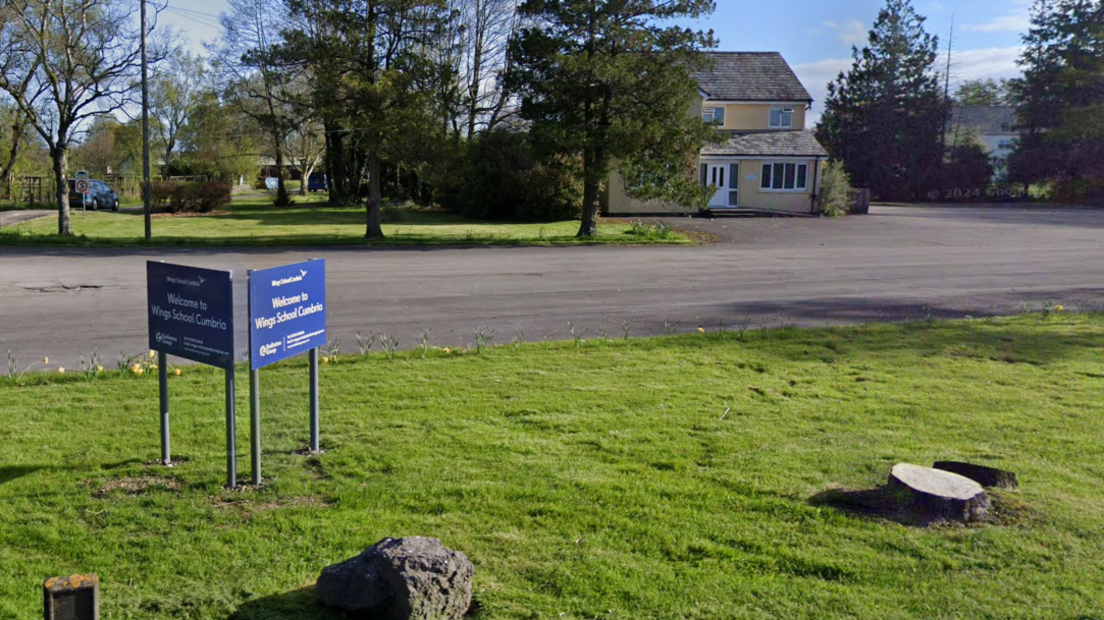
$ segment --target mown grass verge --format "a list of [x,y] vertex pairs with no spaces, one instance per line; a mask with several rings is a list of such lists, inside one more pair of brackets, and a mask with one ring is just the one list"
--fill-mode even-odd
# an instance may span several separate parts
[[[397,220],[383,224],[386,239],[364,240],[365,215],[363,207],[333,207],[316,203],[298,204],[283,208],[274,207],[264,198],[235,199],[226,213],[195,217],[157,217],[152,221],[153,245],[164,246],[462,246],[622,244],[660,243],[665,244],[688,244],[690,239],[673,231],[659,231],[637,227],[625,222],[601,224],[597,238],[584,240],[577,239],[578,221],[534,223],[473,220],[454,214],[429,210],[391,209]],[[0,245],[144,246],[144,219],[141,213],[73,212],[74,237],[58,237],[56,219],[47,218],[18,224],[0,230]]]
[[[384,536],[431,535],[468,554],[476,564],[477,618],[792,618],[796,619],[1097,618],[1104,614],[1104,405],[1104,317],[1051,314],[999,320],[695,335],[647,339],[502,346],[473,351],[341,356],[322,371],[322,456],[299,455],[307,440],[306,366],[300,359],[262,371],[265,487],[226,490],[221,372],[189,366],[171,380],[174,454],[185,459],[171,470],[151,463],[159,453],[156,379],[111,373],[95,378],[38,374],[0,383],[0,616],[27,618],[41,613],[41,580],[50,576],[93,571],[101,574],[104,618],[295,619],[339,618],[313,603],[310,586],[321,567],[351,556]],[[1011,469],[1020,476],[1021,488],[996,494],[1005,513],[998,525],[922,528],[859,515],[818,500],[830,489],[874,489],[898,460],[926,464],[941,458],[967,459]],[[239,393],[239,453],[242,482],[248,481],[247,393]]]

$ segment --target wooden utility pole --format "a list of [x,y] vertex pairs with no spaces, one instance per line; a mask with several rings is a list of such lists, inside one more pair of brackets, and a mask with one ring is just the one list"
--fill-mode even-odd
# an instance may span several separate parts
[[151,179],[148,90],[147,28],[146,7],[146,0],[141,0],[140,18],[141,24],[141,74],[142,108],[143,160],[143,176],[142,193],[144,210],[145,236],[145,241],[150,243],[152,234],[151,225],[151,204],[150,187]]

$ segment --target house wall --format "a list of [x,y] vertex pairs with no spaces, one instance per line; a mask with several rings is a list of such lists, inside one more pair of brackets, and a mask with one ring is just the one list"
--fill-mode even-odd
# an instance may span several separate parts
[[[762,163],[766,160],[755,160],[741,159],[740,164],[740,208],[781,212],[810,214],[814,212],[812,199],[814,186],[819,190],[822,179],[825,162],[820,161],[820,170],[814,175],[815,160],[797,160],[789,159],[768,161],[785,161],[809,164],[810,172],[807,190],[792,192],[766,191],[760,187]],[[657,214],[682,214],[693,213],[694,209],[678,205],[656,201],[642,202],[629,197],[625,191],[622,178],[615,172],[611,176],[609,187],[603,198],[603,212],[612,215]],[[711,161],[735,161],[722,158],[712,158]]]
[[[763,160],[746,160],[740,160],[740,208],[758,209],[791,213],[803,213],[808,214],[813,212],[812,199],[814,184],[814,160],[768,160],[802,163],[808,163],[810,172],[806,190],[791,192],[767,191],[760,188]],[[818,186],[823,170],[823,161],[820,172],[816,176]]]
[[718,129],[725,130],[769,130],[770,113],[771,107],[790,107],[794,109],[794,125],[792,129],[801,130],[805,129],[806,113],[806,103],[796,102],[798,103],[789,103],[778,106],[763,104],[728,104],[721,106],[714,104],[707,104],[702,107],[725,107],[725,124]]

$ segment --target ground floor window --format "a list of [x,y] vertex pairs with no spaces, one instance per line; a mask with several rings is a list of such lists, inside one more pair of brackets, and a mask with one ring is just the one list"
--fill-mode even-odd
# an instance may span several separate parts
[[808,173],[808,164],[802,163],[764,163],[762,167],[761,184],[761,189],[776,191],[802,191],[807,189]]

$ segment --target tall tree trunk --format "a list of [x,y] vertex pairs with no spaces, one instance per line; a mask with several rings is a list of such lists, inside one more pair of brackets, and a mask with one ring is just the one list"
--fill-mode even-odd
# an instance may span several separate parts
[[2,174],[1,179],[6,194],[13,197],[14,167],[17,160],[23,139],[26,126],[26,121],[21,117],[19,121],[12,125],[12,141],[7,160],[7,165],[0,167]]
[[600,161],[603,155],[600,148],[587,148],[584,154],[583,168],[584,190],[581,225],[577,234],[577,238],[592,238],[597,236],[597,218],[601,181],[597,172],[603,169]]
[[308,195],[309,180],[316,166],[316,164],[305,158],[301,160],[301,165],[300,167],[303,172],[302,182],[300,188],[299,195],[304,197]]
[[72,236],[72,230],[68,196],[67,169],[67,149],[59,146],[51,149],[51,155],[56,185],[56,196],[59,214],[58,221],[58,236]]
[[366,239],[382,239],[384,236],[381,225],[380,207],[382,202],[381,179],[381,163],[377,153],[373,152],[368,156],[369,190],[366,209],[367,213]]
[[274,133],[276,147],[275,154],[278,187],[275,205],[281,207],[289,205],[290,201],[285,182],[284,151],[282,145],[282,136]]

